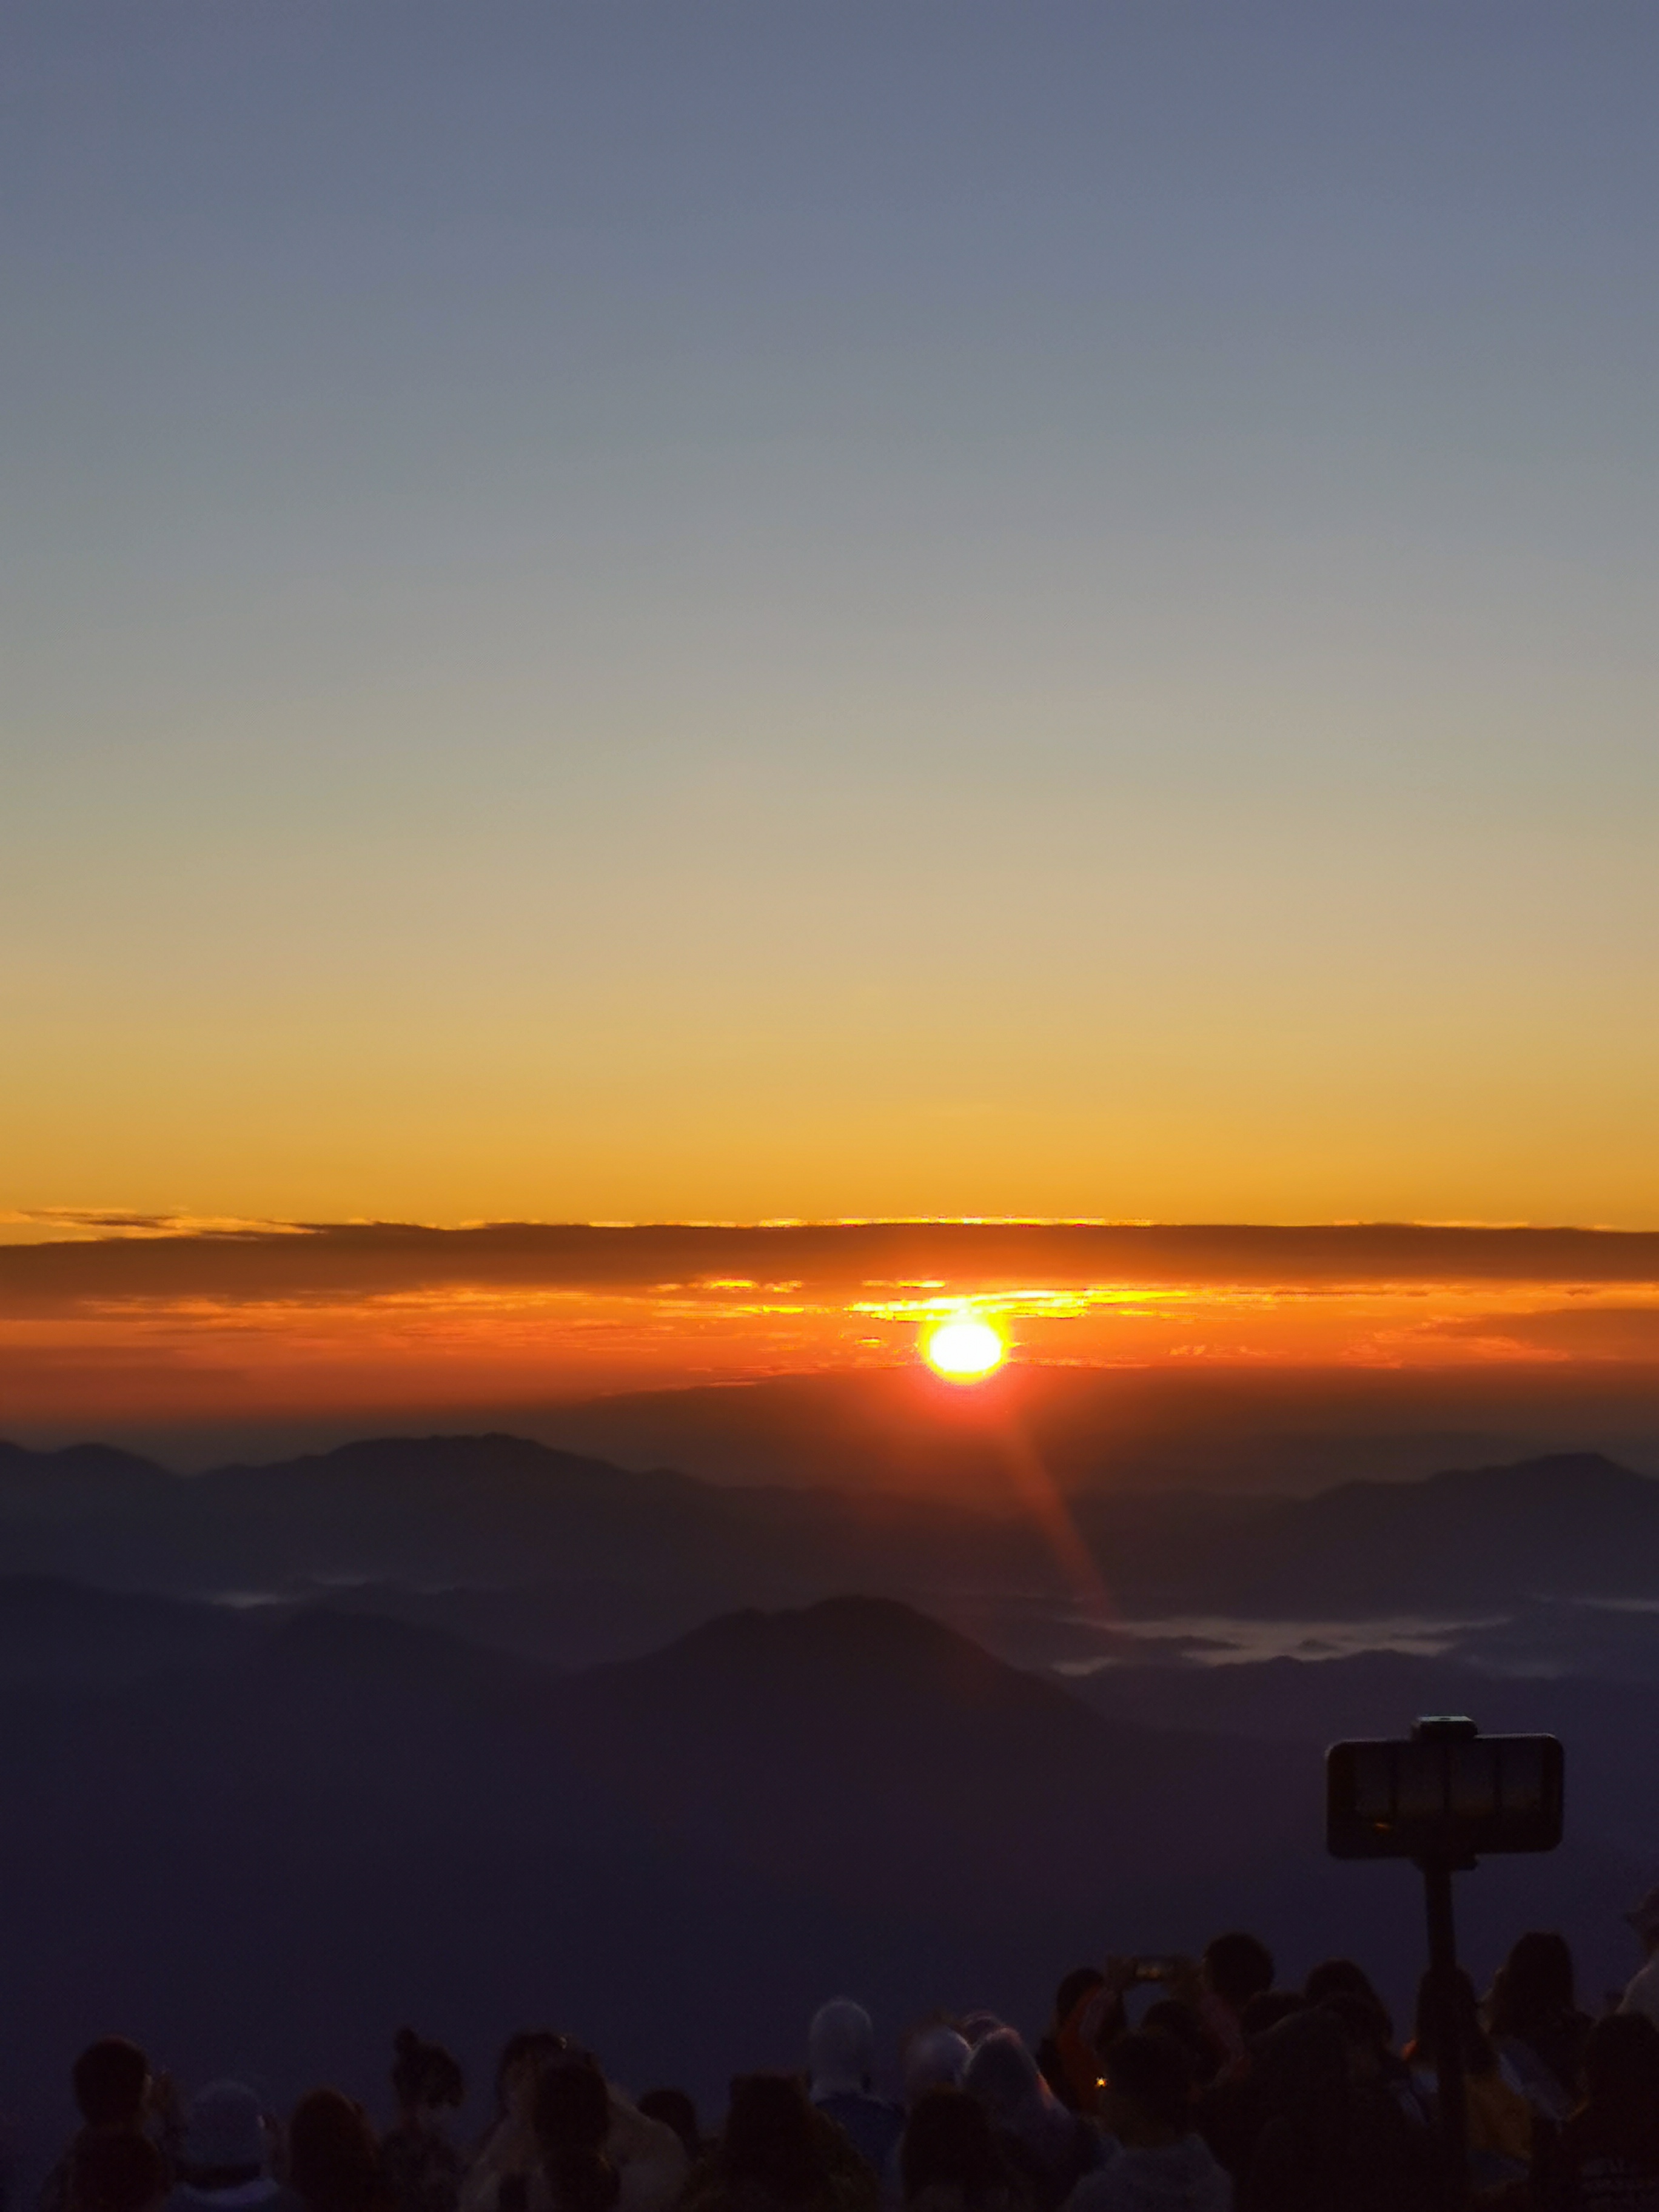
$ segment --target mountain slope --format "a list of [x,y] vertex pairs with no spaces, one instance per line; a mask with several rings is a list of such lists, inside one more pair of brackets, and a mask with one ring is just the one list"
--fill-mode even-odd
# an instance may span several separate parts
[[648,1660],[588,1674],[568,1686],[566,1725],[592,1771],[632,1795],[650,1819],[744,1864],[853,1902],[927,1908],[981,1926],[1029,1917],[1033,1869],[1042,1864],[1056,1895],[1085,1897],[1103,1879],[1144,1885],[1155,1879],[1217,1802],[1235,1802],[1249,1776],[1261,1790],[1253,1820],[1235,1837],[1237,1873],[1313,1837],[1309,1806],[1297,1803],[1290,1763],[1281,1753],[1103,1722],[1059,1687],[1003,1665],[969,1642],[897,1603],[842,1598],[800,1612],[721,1619]]
[[1111,1505],[1081,1504],[1078,1517],[1130,1610],[1213,1612],[1315,1619],[1415,1610],[1469,1613],[1540,1595],[1642,1596],[1659,1594],[1659,1483],[1595,1454],[1552,1455],[1506,1466],[1449,1471],[1413,1484],[1346,1483],[1307,1499],[1273,1503],[1216,1528],[1196,1503],[1186,1526],[1156,1524],[1141,1532],[1116,1528]]
[[167,1494],[174,1479],[153,1461],[97,1443],[78,1444],[52,1451],[35,1452],[0,1439],[0,1516],[61,1518],[125,1510],[137,1501],[155,1504]]
[[[1107,1943],[1199,1942],[1221,1917],[1290,1922],[1303,1863],[1317,1854],[1317,1788],[1286,1753],[1243,1754],[1265,1786],[1249,1796],[1229,1748],[1115,1724],[900,1607],[860,1601],[716,1623],[646,1662],[575,1679],[398,1623],[323,1613],[241,1620],[235,1646],[119,1687],[33,1680],[0,1700],[9,1820],[0,1829],[0,1942],[9,1964],[0,2071],[17,2102],[50,2111],[70,2054],[94,2034],[120,2025],[196,2080],[240,2067],[285,2098],[319,2076],[372,2094],[392,2029],[407,2017],[454,2040],[481,2079],[509,2028],[547,2019],[587,2036],[635,2083],[686,2073],[710,2096],[736,2065],[793,2060],[811,2007],[837,1987],[863,1992],[890,2033],[933,2004],[988,2003],[1035,2021],[1057,1972]],[[1194,1808],[1231,1808],[1226,1834]]]

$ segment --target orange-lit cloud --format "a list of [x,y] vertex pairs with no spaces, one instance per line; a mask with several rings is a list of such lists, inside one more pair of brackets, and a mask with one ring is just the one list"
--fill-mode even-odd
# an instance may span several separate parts
[[578,1399],[595,1393],[908,1363],[928,1322],[967,1304],[1005,1331],[1017,1362],[1081,1368],[1418,1371],[1480,1365],[1659,1363],[1659,1234],[1342,1224],[1316,1229],[985,1223],[594,1225],[208,1224],[122,1215],[14,1225],[56,1232],[0,1245],[0,1430],[252,1417],[268,1412],[385,1417]]

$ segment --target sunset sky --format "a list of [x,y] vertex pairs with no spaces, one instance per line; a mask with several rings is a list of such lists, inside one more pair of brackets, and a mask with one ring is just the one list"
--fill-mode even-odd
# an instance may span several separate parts
[[[197,1224],[731,1221],[963,1215],[1183,1222],[1452,1221],[1659,1228],[1659,744],[1655,738],[1659,15],[1647,4],[1167,5],[1167,0],[716,0],[629,8],[526,0],[39,0],[0,21],[0,1238],[37,1252],[0,1286],[0,1426],[45,1418],[95,1350],[94,1413],[240,1344],[268,1391],[273,1358],[398,1390],[432,1312],[517,1389],[884,1356],[915,1323],[840,1285],[809,1316],[712,1313],[724,1294],[542,1283],[533,1310],[464,1269],[343,1291],[311,1352],[282,1251],[319,1240],[257,1236],[264,1287],[188,1312],[125,1270],[47,1297],[38,1250],[106,1212]],[[1435,1261],[1433,1310],[1363,1278],[1352,1306],[1200,1273],[1176,1297],[1108,1271],[1086,1312],[1044,1308],[1045,1258],[1020,1326],[1042,1357],[1382,1356],[1605,1351],[1619,1325],[1516,1319],[1653,1299],[1559,1267],[1495,1299]],[[790,1283],[726,1255],[708,1276]]]
[[[58,1233],[0,1249],[0,1431],[47,1442],[89,1432],[197,1453],[202,1439],[329,1437],[407,1421],[562,1429],[550,1411],[596,1395],[915,1366],[934,1325],[965,1312],[996,1328],[1018,1368],[1163,1376],[1177,1390],[1295,1372],[1315,1391],[1359,1392],[1371,1410],[1394,1389],[1402,1406],[1456,1399],[1459,1422],[1513,1426],[1521,1402],[1542,1395],[1555,1410],[1521,1425],[1555,1444],[1630,1435],[1659,1455],[1659,1234],[1325,1227],[1309,1230],[927,1223],[441,1230],[398,1225],[213,1230],[133,1219],[124,1224],[40,1224]],[[953,1386],[939,1382],[915,1410],[950,1422]]]

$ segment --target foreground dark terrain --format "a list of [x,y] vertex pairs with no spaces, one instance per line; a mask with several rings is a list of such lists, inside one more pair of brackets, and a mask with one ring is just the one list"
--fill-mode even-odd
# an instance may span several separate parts
[[[1402,2009],[1420,1957],[1414,1882],[1406,1869],[1337,1868],[1321,1851],[1321,1751],[1334,1735],[1398,1730],[1422,1710],[1471,1710],[1488,1727],[1554,1728],[1569,1748],[1569,1840],[1553,1858],[1486,1866],[1461,1886],[1467,1954],[1480,1974],[1522,1926],[1562,1926],[1595,1995],[1632,1966],[1617,1911],[1654,1878],[1659,1850],[1659,1672],[1644,1605],[1659,1577],[1659,1486],[1597,1460],[1566,1460],[1288,1501],[1085,1501],[1077,1513],[1116,1604],[1085,1603],[1028,1528],[962,1511],[817,1492],[732,1492],[483,1438],[379,1443],[283,1467],[182,1480],[112,1453],[0,1454],[0,1746],[9,1801],[0,1837],[0,1936],[8,1966],[0,2067],[7,2102],[58,2123],[66,2054],[118,2026],[191,2080],[239,2070],[287,2099],[319,2073],[373,2094],[392,2028],[407,2018],[452,2041],[482,2076],[502,2033],[526,2021],[567,2027],[601,2050],[623,2081],[679,2076],[712,2102],[733,2068],[792,2054],[814,2006],[841,1989],[865,1997],[890,2037],[934,2005],[990,2006],[1036,2031],[1059,1972],[1108,1949],[1194,1949],[1224,1925],[1259,1929],[1291,1975],[1334,1950],[1372,1960]],[[1340,1619],[1437,1609],[1447,1618],[1433,1649],[1218,1665],[1192,1617]]]

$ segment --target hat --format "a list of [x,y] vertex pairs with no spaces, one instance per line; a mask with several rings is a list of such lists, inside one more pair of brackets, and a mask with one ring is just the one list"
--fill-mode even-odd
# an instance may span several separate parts
[[970,2056],[970,2047],[963,2037],[949,2027],[941,2027],[929,2030],[912,2042],[905,2057],[904,2085],[908,2101],[914,2103],[929,2088],[937,2087],[960,2087]]
[[206,2085],[191,2101],[182,2147],[182,2160],[186,2168],[203,2172],[264,2169],[270,2148],[259,2100],[250,2088],[231,2080]]
[[1659,1936],[1659,1886],[1649,1891],[1634,1908],[1624,1916],[1627,1923],[1643,1941]]
[[842,1998],[826,2002],[813,2017],[809,2032],[809,2060],[811,2096],[816,2100],[838,2094],[858,2094],[867,2090],[874,2057],[874,2035],[872,2021],[866,2009],[853,2000]]

